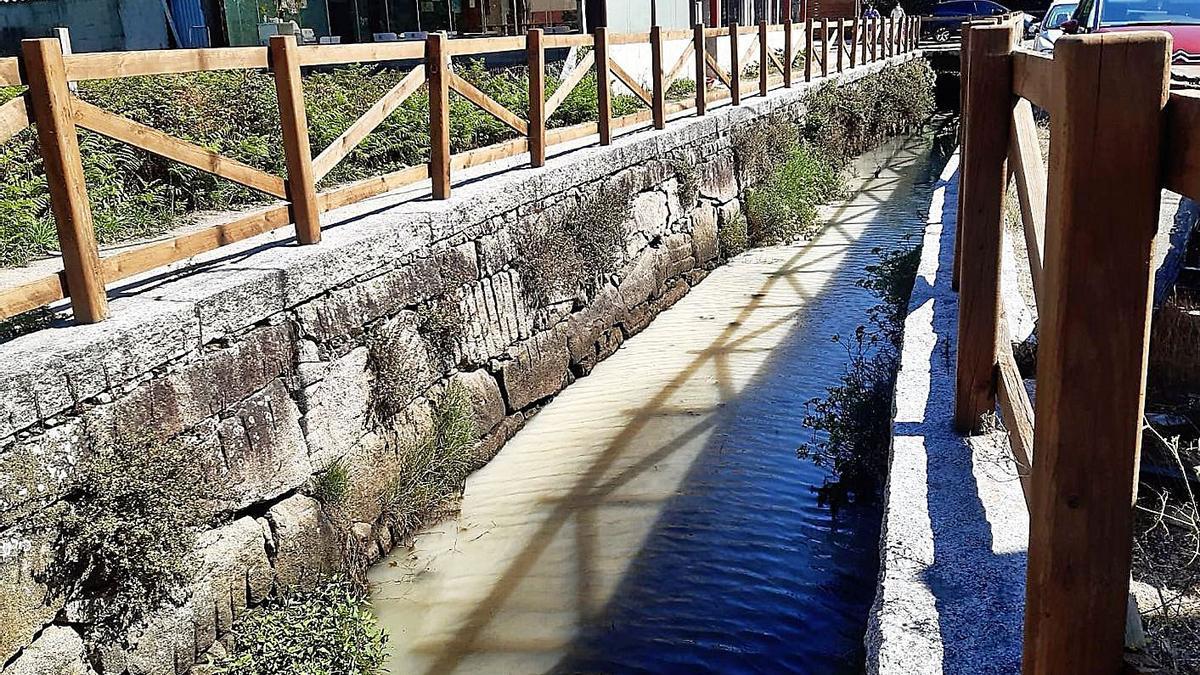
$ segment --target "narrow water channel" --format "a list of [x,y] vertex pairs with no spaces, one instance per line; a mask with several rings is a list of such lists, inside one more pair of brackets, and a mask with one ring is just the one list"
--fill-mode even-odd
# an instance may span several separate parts
[[835,517],[818,503],[814,489],[828,473],[794,454],[809,433],[802,425],[806,401],[838,382],[848,355],[830,336],[852,334],[878,299],[855,284],[882,249],[896,248],[922,229],[937,166],[928,137],[914,135],[859,159],[848,200],[826,211],[829,226],[810,243],[752,250],[719,269],[642,333],[551,402],[490,463],[467,480],[459,515],[419,534],[412,549],[399,549],[370,571],[373,606],[390,639],[389,671],[395,674],[589,672],[842,673],[860,670],[866,614],[874,594],[880,514],[875,506],[844,507]]

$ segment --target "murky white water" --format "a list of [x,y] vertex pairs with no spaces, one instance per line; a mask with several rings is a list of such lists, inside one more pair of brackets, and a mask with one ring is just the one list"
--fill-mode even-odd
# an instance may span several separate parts
[[801,427],[803,402],[837,381],[846,353],[827,339],[834,333],[850,333],[876,300],[853,282],[874,259],[872,247],[893,245],[920,225],[922,186],[928,173],[927,140],[909,138],[857,163],[859,179],[848,202],[828,212],[830,226],[811,243],[754,250],[718,269],[673,308],[553,401],[466,483],[460,515],[418,535],[412,550],[398,550],[370,571],[375,611],[390,634],[392,673],[531,673],[555,670],[602,672],[642,670],[743,671],[753,658],[769,672],[831,671],[854,659],[873,585],[877,514],[869,512],[835,522],[810,491],[826,472],[794,457],[795,447],[808,435]]

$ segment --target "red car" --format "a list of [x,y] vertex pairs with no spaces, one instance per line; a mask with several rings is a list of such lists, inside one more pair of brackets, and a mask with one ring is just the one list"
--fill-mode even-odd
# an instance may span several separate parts
[[1189,70],[1200,69],[1200,0],[1082,0],[1071,20],[1061,26],[1066,33],[1131,31],[1138,30],[1155,30],[1169,32],[1173,37],[1173,64],[1177,67],[1182,66]]

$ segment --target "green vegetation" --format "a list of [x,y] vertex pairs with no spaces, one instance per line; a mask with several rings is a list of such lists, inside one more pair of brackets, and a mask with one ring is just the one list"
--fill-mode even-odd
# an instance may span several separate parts
[[868,276],[858,284],[876,293],[883,301],[869,312],[870,327],[860,324],[851,340],[835,335],[831,340],[846,347],[849,363],[838,384],[827,389],[826,396],[810,399],[803,424],[812,431],[811,440],[801,445],[797,452],[800,457],[830,468],[832,475],[819,489],[820,500],[835,509],[854,498],[869,500],[879,498],[886,475],[891,437],[891,411],[898,367],[904,317],[920,257],[919,247],[880,253],[880,263],[867,268]]
[[753,245],[788,242],[814,233],[817,229],[818,206],[838,196],[843,191],[842,180],[836,168],[816,155],[808,145],[795,144],[784,151],[784,158],[761,184],[749,192],[746,203],[749,223],[748,238]]
[[596,191],[587,193],[563,216],[548,224],[527,226],[520,239],[522,251],[519,261],[522,282],[542,306],[580,291],[590,292],[595,289],[598,280],[615,271],[623,259],[626,240],[624,225],[631,209],[632,189],[625,184],[604,184]]
[[63,508],[48,525],[56,530],[58,538],[52,547],[54,556],[40,580],[47,585],[49,597],[79,602],[90,620],[91,637],[100,642],[121,641],[124,631],[166,600],[175,600],[192,571],[190,557],[198,531],[210,515],[204,507],[205,482],[192,451],[181,444],[146,443],[96,449],[82,461],[75,481],[63,502]]
[[446,389],[441,399],[434,405],[431,429],[425,437],[408,447],[400,449],[398,472],[382,499],[384,515],[393,529],[403,536],[413,532],[429,518],[433,517],[459,492],[466,477],[476,464],[472,451],[476,439],[474,419],[469,394],[462,386],[452,383]]
[[[78,94],[81,99],[279,176],[285,173],[279,133],[279,116],[273,79],[268,73],[253,71],[218,71],[201,73],[80,82]],[[195,211],[239,208],[264,199],[252,190],[86,131],[79,132],[97,236],[103,244],[164,232]],[[0,267],[19,265],[57,248],[57,237],[49,206],[46,181],[32,128],[0,146]],[[305,76],[306,107],[313,153],[329,144],[405,75],[402,71],[361,64]],[[323,181],[323,185],[342,183],[421,163],[428,160],[428,93],[423,87],[400,106]],[[516,137],[514,130],[454,93],[451,97],[451,151],[459,152]],[[528,102],[527,71],[518,68],[489,72],[478,60],[457,64],[457,72],[510,110],[523,114]],[[596,77],[590,74],[574,89],[547,124],[553,128],[596,119]],[[633,113],[641,104],[632,96],[620,95],[613,98],[613,115]],[[547,91],[554,92],[560,80],[547,77]],[[10,98],[19,92],[9,88],[2,97]]]
[[325,579],[313,589],[288,591],[266,603],[247,612],[235,622],[232,632],[233,645],[228,655],[214,663],[212,672],[223,675],[373,675],[380,672],[386,652],[387,636],[366,604],[365,591],[349,579]]
[[749,244],[753,246],[790,241],[817,231],[817,206],[839,196],[842,191],[841,173],[853,158],[895,135],[911,131],[924,123],[933,110],[933,74],[927,63],[920,59],[884,69],[879,74],[842,86],[829,83],[807,97],[803,127],[778,114],[738,134],[734,140],[735,153],[745,180],[753,186],[746,198]]
[[747,231],[747,224],[744,216],[739,212],[720,223],[718,231],[718,237],[721,256],[726,259],[733,257],[745,251],[749,248],[750,243]]
[[312,496],[327,507],[336,507],[344,503],[350,492],[350,479],[348,463],[345,458],[339,457],[332,462],[326,470],[313,478]]
[[699,196],[700,184],[700,176],[696,161],[692,158],[683,154],[675,154],[667,161],[678,182],[678,197],[681,205],[684,209],[688,209],[695,205]]
[[934,74],[926,59],[917,59],[885,68],[877,74],[840,87],[832,84],[823,86],[807,98],[803,132],[806,142],[813,146],[817,154],[839,168],[844,168],[849,161],[892,136],[917,129],[928,119],[934,108]]

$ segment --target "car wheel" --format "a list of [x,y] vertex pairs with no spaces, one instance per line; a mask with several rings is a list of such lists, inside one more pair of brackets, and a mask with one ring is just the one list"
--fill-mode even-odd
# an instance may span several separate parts
[[941,27],[936,30],[934,34],[934,38],[937,42],[942,43],[949,42],[951,38],[951,33],[948,27]]

